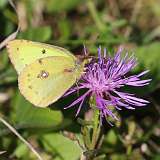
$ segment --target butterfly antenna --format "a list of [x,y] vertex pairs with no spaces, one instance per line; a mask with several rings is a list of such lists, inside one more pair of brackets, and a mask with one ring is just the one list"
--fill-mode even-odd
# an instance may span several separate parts
[[[78,88],[79,87],[78,82],[78,80],[76,80],[76,83],[75,83],[77,87]],[[80,89],[77,89],[77,96],[79,96],[80,95],[79,90]]]
[[84,56],[87,57],[89,56],[89,54],[85,45],[86,44],[83,44],[84,50]]
[[104,48],[104,55],[103,55],[105,59],[107,56],[107,50],[108,49]]

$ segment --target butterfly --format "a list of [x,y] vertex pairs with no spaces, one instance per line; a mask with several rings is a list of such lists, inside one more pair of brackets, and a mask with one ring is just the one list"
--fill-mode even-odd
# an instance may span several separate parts
[[21,93],[26,99],[36,106],[41,107],[47,107],[52,103],[56,101],[80,78],[84,71],[84,68],[86,61],[83,61],[77,58],[69,51],[63,48],[47,44],[36,42],[25,40],[20,40],[16,39],[8,42],[7,46],[7,50],[9,54],[9,57],[18,75],[18,86]]

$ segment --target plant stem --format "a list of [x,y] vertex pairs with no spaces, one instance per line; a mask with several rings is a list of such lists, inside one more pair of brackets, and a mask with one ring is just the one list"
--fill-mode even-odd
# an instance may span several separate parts
[[85,146],[85,150],[83,154],[81,155],[81,159],[88,160],[95,160],[93,159],[97,157],[98,150],[101,146],[103,139],[103,134],[101,134],[101,128],[100,115],[100,111],[96,106],[96,101],[94,96],[92,97],[90,97],[90,106],[93,110],[93,117],[90,126],[88,123],[84,123],[89,125],[82,125],[82,131],[83,139]]
[[97,142],[97,141],[99,137],[100,129],[99,114],[99,110],[98,109],[94,109],[94,120],[93,129],[92,140],[90,148],[91,150],[95,149]]
[[88,0],[87,3],[88,8],[91,15],[97,27],[100,31],[103,31],[105,29],[105,25],[103,23],[100,19],[97,13],[97,11],[93,0]]
[[33,147],[30,143],[25,140],[16,130],[15,128],[14,128],[6,121],[1,117],[0,116],[0,121],[14,133],[24,144],[26,144],[29,149],[35,154],[38,159],[39,160],[43,160],[43,159],[39,154]]

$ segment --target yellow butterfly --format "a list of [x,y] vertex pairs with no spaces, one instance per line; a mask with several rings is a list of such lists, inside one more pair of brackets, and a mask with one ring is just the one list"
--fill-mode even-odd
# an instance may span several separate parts
[[18,83],[20,91],[25,98],[36,106],[41,107],[46,107],[52,103],[58,100],[82,75],[86,61],[82,61],[77,58],[67,50],[63,48],[55,46],[42,43],[34,42],[26,40],[14,40],[7,43],[7,48],[9,55],[9,57],[16,70],[18,74]]

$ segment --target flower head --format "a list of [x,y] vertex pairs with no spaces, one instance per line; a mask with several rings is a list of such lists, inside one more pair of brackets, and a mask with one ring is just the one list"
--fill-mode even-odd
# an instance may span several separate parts
[[140,79],[143,75],[147,73],[149,71],[145,71],[139,74],[135,75],[127,76],[127,73],[133,69],[137,64],[137,62],[133,55],[132,56],[128,56],[127,52],[123,58],[122,59],[121,53],[122,55],[122,48],[119,48],[117,52],[113,58],[111,57],[106,56],[106,51],[105,49],[103,55],[100,46],[98,49],[98,58],[93,58],[90,63],[86,66],[86,70],[84,74],[81,78],[82,81],[80,81],[78,86],[72,88],[65,94],[68,95],[79,90],[84,88],[89,89],[86,92],[66,108],[69,108],[79,103],[80,104],[76,115],[79,113],[81,108],[84,101],[87,96],[94,96],[95,98],[96,104],[96,108],[100,110],[100,114],[102,118],[108,116],[110,116],[115,119],[119,119],[111,112],[113,111],[109,109],[111,105],[112,106],[119,110],[121,110],[123,106],[124,107],[128,109],[133,109],[137,106],[144,106],[150,103],[146,100],[139,98],[138,98],[133,94],[125,92],[119,91],[125,86],[132,86],[139,87],[143,86],[148,85],[151,80],[151,79],[146,80],[142,80]]

